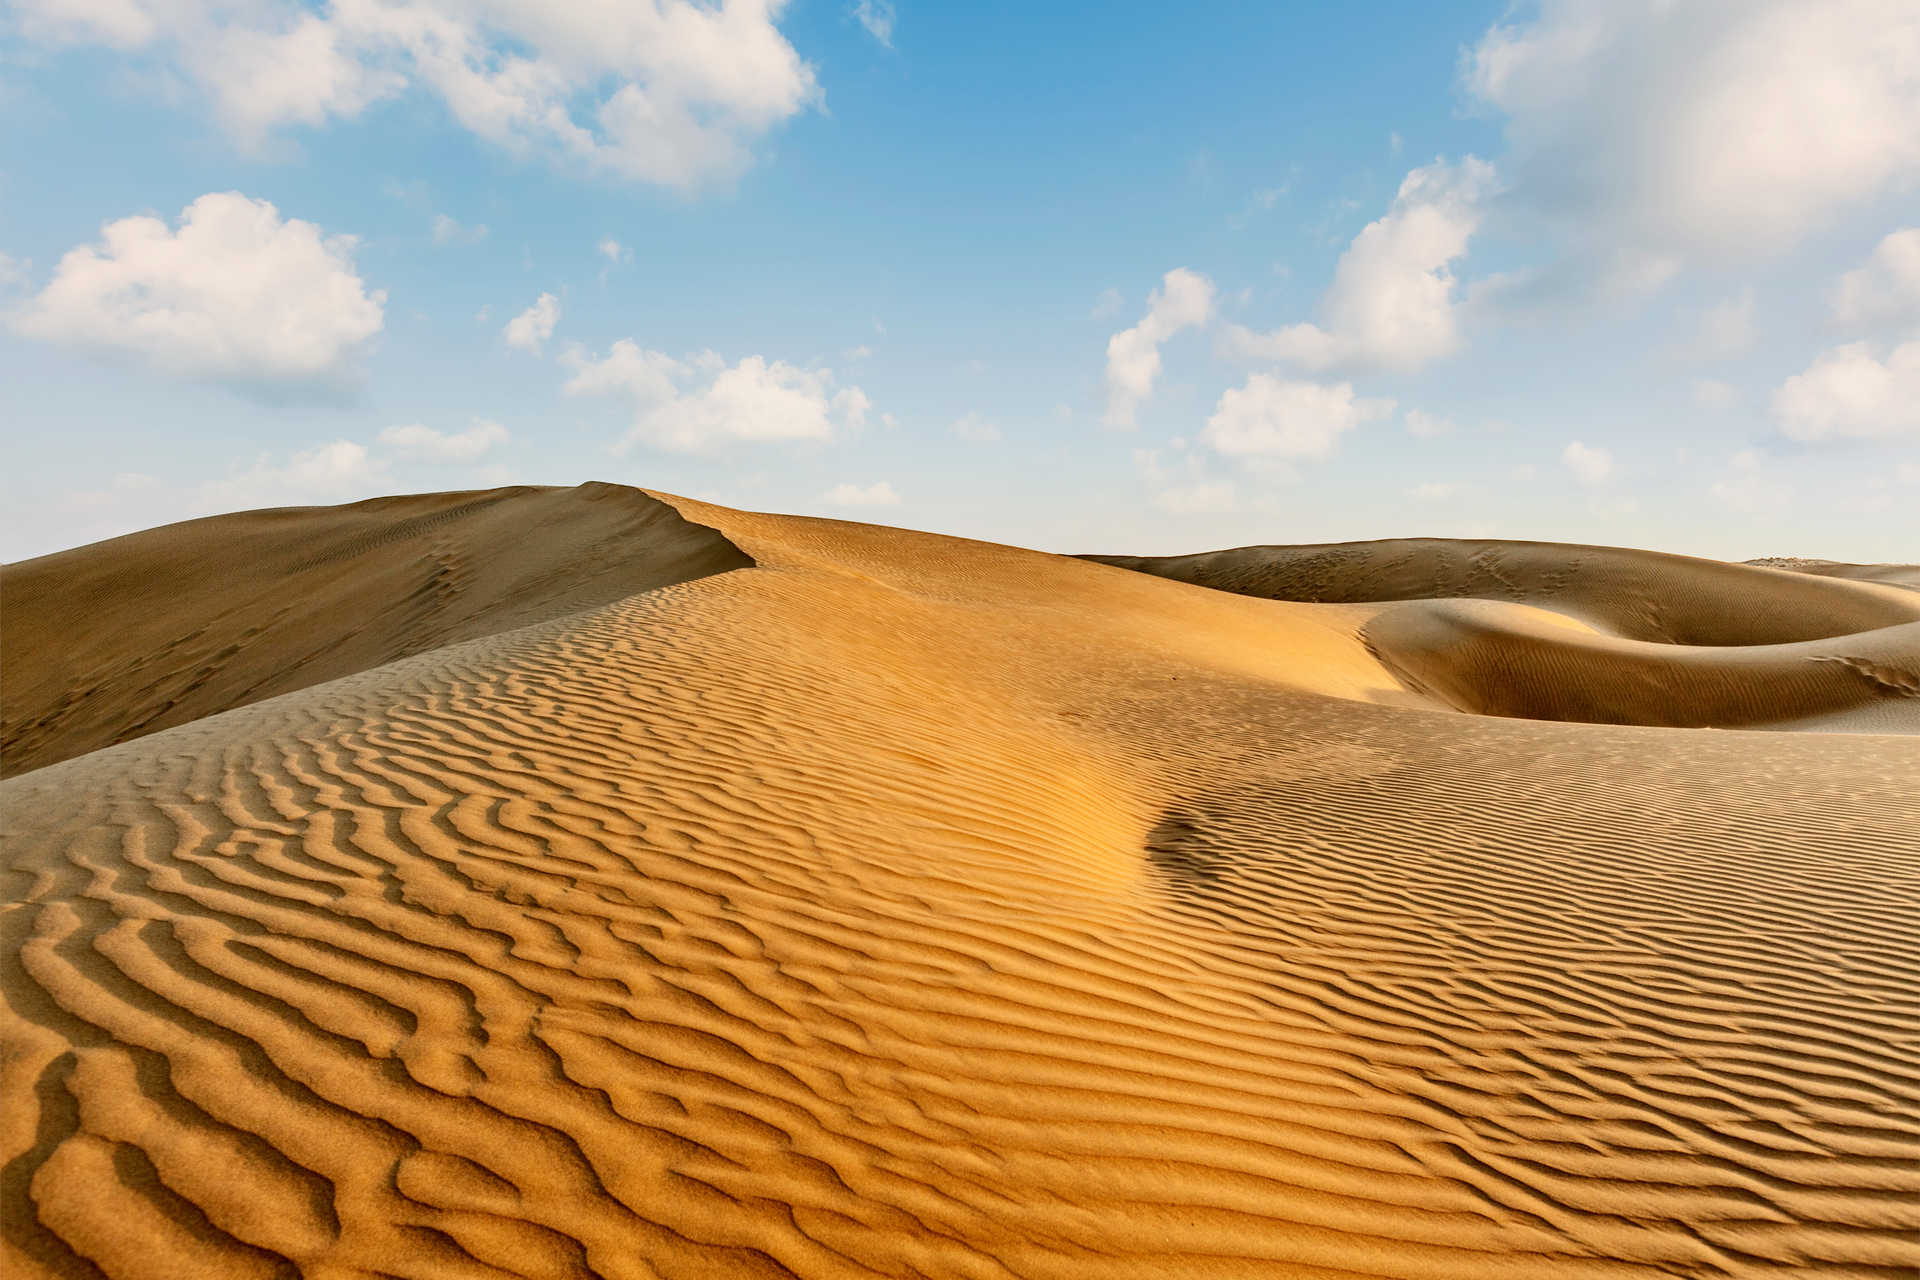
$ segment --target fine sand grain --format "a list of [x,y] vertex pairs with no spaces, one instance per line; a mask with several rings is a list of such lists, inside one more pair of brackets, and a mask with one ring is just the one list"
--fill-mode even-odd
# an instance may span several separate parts
[[1249,550],[1120,567],[872,526],[749,514],[609,486],[454,495],[202,520],[6,569],[7,760],[0,1200],[5,1276],[624,1277],[1908,1277],[1920,1259],[1920,737],[1770,730],[1914,724],[1920,597],[1889,584],[1594,548],[1432,542]]

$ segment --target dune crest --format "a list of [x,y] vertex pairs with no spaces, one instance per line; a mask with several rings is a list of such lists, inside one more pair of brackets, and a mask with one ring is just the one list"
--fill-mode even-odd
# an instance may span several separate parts
[[[577,600],[627,571],[651,587],[512,628],[514,585],[472,616],[483,633],[210,713],[8,778],[0,1022],[0,1268],[16,1276],[1345,1277],[1902,1276],[1920,1265],[1912,1208],[1920,1194],[1920,739],[1890,735],[1715,733],[1468,715],[1393,675],[1435,617],[1555,643],[1592,643],[1597,623],[1477,601],[1311,604],[1251,598],[1079,560],[864,525],[743,513],[657,494],[678,525],[626,494],[523,490],[563,530],[627,511],[637,566],[588,576],[551,599]],[[434,554],[432,528],[380,544],[397,590]],[[1843,629],[1769,644],[1865,653]],[[1887,666],[1912,642],[1899,619],[1878,624]],[[539,559],[503,514],[498,554]],[[1846,624],[1893,607],[1867,586]],[[8,637],[9,662],[65,661]],[[97,547],[82,582],[121,581]],[[1806,614],[1739,632],[1819,629]],[[1386,635],[1401,608],[1415,639]]]
[[1902,566],[1823,566],[1874,573],[1829,573],[1804,566],[1737,565],[1644,551],[1517,542],[1410,539],[1363,543],[1254,547],[1177,557],[1089,556],[1085,559],[1237,594],[1278,601],[1335,602],[1372,610],[1361,632],[1370,650],[1404,687],[1459,711],[1508,717],[1652,726],[1920,733],[1920,597],[1900,587]]
[[138,736],[446,645],[601,605],[661,586],[743,566],[749,561],[712,529],[690,525],[665,504],[626,486],[589,484],[570,491],[520,488],[375,499],[342,507],[255,511],[185,522],[6,566],[0,577],[0,661],[10,673],[0,693],[0,757],[9,776]]

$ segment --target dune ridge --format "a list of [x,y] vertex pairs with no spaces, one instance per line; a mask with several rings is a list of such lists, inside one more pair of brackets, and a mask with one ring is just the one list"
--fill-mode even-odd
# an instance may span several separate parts
[[[1171,557],[1093,555],[1082,558],[1221,590],[1273,600],[1351,604],[1473,598],[1528,605],[1559,612],[1622,638],[1676,645],[1738,646],[1791,643],[1859,632],[1920,620],[1920,602],[1888,583],[1630,549],[1499,540],[1393,539],[1367,542],[1252,547]],[[1881,566],[1889,575],[1905,566]]]
[[1900,585],[1907,566],[1842,566],[1819,562],[1729,564],[1647,551],[1523,542],[1403,539],[1361,543],[1253,547],[1176,557],[1087,556],[1082,558],[1178,581],[1268,600],[1363,605],[1374,612],[1360,631],[1370,650],[1403,686],[1459,711],[1520,718],[1674,727],[1738,727],[1920,733],[1920,599]]
[[1062,557],[862,525],[745,513],[657,495],[749,564],[423,651],[47,765],[0,783],[7,823],[0,1078],[0,1236],[7,1275],[1297,1277],[1904,1276],[1920,1265],[1913,1207],[1920,1192],[1920,741],[1900,736],[1687,731],[1467,715],[1397,679],[1364,633],[1391,615],[1372,605],[1266,601]]
[[623,599],[628,595],[749,563],[713,530],[690,525],[663,503],[624,485],[589,484],[570,491],[520,488],[382,498],[340,507],[254,511],[185,522],[14,564],[0,572],[0,661],[9,673],[0,694],[0,776],[8,776],[241,705],[384,664],[400,657]]

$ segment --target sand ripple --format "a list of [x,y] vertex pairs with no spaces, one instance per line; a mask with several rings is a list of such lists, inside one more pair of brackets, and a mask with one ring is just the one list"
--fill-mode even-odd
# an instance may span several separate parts
[[[37,769],[0,784],[7,830],[0,1198],[8,1276],[1133,1276],[1468,1277],[1912,1275],[1920,1171],[1920,742],[1896,736],[1704,732],[1463,715],[1400,681],[1360,634],[1382,611],[1255,600],[1070,560],[872,528],[678,506],[723,533],[743,567],[423,652]],[[1868,658],[1898,667],[1902,636]]]

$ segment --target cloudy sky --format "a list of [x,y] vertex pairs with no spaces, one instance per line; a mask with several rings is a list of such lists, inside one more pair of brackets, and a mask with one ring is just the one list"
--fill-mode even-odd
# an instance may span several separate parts
[[216,511],[515,483],[625,482],[757,509],[839,515],[1068,551],[1148,552],[1426,534],[1598,542],[1720,557],[1920,558],[1920,7],[1909,0],[1555,0],[1540,4],[1168,5],[830,0],[11,0],[0,13],[0,370],[6,560]]

